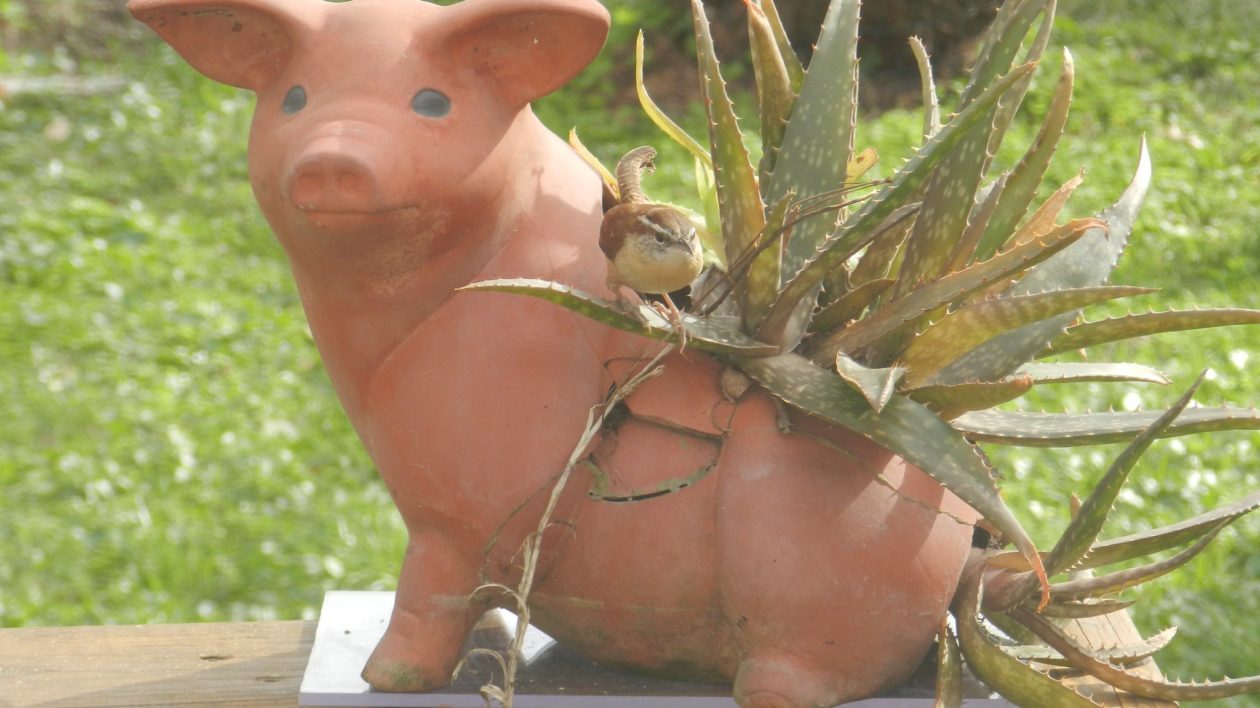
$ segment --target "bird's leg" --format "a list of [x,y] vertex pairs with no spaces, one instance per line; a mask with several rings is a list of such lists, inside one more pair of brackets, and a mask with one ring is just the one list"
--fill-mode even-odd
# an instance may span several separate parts
[[682,315],[680,311],[673,302],[668,293],[663,293],[664,304],[657,302],[652,302],[652,307],[670,322],[679,339],[679,353],[685,350],[687,339],[686,331],[682,319]]

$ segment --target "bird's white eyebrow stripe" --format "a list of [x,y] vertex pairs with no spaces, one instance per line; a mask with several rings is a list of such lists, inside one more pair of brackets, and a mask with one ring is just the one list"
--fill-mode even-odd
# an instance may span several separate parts
[[640,215],[637,220],[646,225],[654,231],[663,235],[670,236],[676,236],[673,232],[657,223],[651,219],[646,215]]

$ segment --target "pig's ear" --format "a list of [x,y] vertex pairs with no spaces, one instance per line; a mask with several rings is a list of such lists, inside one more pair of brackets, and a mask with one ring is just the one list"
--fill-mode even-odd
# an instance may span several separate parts
[[478,74],[497,85],[508,103],[522,105],[558,89],[579,73],[600,52],[608,32],[610,19],[607,11],[595,0],[481,0],[477,2],[464,2],[445,9],[445,37],[443,44],[449,58],[470,65]]
[[291,0],[284,2],[273,0],[130,0],[127,7],[135,18],[147,24],[196,69],[215,81],[256,91],[282,69],[292,55],[298,38],[306,32],[321,9],[319,0]]

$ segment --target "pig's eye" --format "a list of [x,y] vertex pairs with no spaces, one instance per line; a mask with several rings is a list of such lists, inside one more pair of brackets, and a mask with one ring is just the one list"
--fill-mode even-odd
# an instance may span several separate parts
[[307,98],[305,90],[300,86],[294,86],[288,92],[284,98],[281,108],[285,114],[295,114],[304,108],[307,102]]
[[450,98],[435,89],[421,89],[413,98],[411,104],[414,111],[419,115],[432,118],[440,118],[448,114],[451,108]]

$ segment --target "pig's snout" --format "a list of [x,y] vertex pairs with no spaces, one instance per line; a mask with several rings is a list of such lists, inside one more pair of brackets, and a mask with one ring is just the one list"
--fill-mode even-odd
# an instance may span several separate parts
[[287,191],[292,205],[303,211],[330,213],[376,213],[390,209],[382,192],[379,171],[363,156],[342,150],[323,149],[309,152],[295,162],[288,178]]

